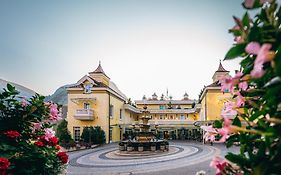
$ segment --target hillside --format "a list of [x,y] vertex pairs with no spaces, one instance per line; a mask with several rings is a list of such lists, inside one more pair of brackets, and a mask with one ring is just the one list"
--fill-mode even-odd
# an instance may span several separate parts
[[36,92],[28,88],[13,82],[7,81],[0,78],[0,92],[3,92],[3,88],[6,88],[7,87],[7,83],[8,83],[16,87],[16,90],[20,92],[20,94],[18,95],[23,96],[24,96],[28,98],[31,98],[34,94],[35,96]]

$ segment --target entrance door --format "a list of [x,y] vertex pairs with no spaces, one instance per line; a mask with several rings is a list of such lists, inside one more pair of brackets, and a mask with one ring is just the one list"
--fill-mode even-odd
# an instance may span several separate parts
[[164,139],[167,139],[168,141],[169,137],[169,132],[167,131],[162,132],[164,133]]

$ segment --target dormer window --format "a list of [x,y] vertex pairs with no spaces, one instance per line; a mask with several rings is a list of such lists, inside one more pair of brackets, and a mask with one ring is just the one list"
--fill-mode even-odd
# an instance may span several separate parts
[[91,92],[92,84],[87,84],[85,85],[84,86],[84,93],[91,93],[92,91]]

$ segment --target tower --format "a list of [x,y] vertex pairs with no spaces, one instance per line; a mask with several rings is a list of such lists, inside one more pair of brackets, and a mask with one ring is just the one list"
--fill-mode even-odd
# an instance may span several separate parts
[[101,67],[101,62],[99,62],[99,66],[97,67],[95,71],[91,72],[89,72],[89,76],[98,82],[105,84],[107,86],[109,86],[109,83],[110,79],[105,73],[103,70],[102,65]]
[[220,78],[220,77],[224,76],[229,75],[229,71],[225,70],[221,63],[221,62],[220,60],[219,66],[217,70],[214,74],[212,78],[213,80],[213,82],[215,82],[219,80]]

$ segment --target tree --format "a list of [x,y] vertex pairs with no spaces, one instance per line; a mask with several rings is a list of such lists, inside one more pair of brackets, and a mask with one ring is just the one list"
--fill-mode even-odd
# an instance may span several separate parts
[[93,139],[93,143],[97,144],[101,144],[105,143],[105,132],[102,130],[100,126],[96,126],[94,129]]
[[71,137],[70,133],[67,128],[67,125],[68,123],[65,119],[63,120],[58,124],[57,129],[56,135],[59,139],[61,144],[62,143],[65,144],[65,143],[69,143],[69,142],[73,141]]
[[101,144],[105,143],[105,133],[101,128],[100,126],[91,127],[93,126],[89,127],[85,127],[82,132],[81,138],[82,138],[84,142],[92,144],[92,143],[95,144]]
[[89,143],[93,143],[93,137],[94,129],[91,125],[91,127],[84,127],[83,131],[82,132],[81,138],[84,142]]

